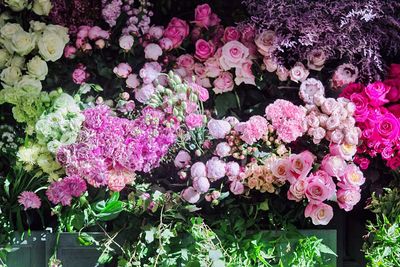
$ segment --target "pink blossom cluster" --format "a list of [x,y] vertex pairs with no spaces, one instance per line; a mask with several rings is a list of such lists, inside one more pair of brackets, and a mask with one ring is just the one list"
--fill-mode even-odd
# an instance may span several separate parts
[[286,100],[278,99],[273,103],[267,106],[265,110],[266,118],[270,121],[276,132],[278,136],[283,142],[288,143],[295,141],[299,137],[303,135],[307,131],[306,116],[306,112],[303,107],[297,106],[290,102]]
[[133,0],[127,0],[122,7],[122,11],[130,17],[127,20],[126,24],[122,31],[123,36],[125,35],[142,36],[148,33],[150,28],[150,18],[154,13],[147,8],[152,4],[148,1],[142,1],[144,0],[139,1],[139,7],[134,7],[133,5],[135,1]]
[[319,143],[324,139],[337,144],[345,143],[353,145],[357,145],[358,144],[361,133],[360,129],[355,126],[356,121],[353,115],[356,108],[354,104],[345,98],[340,98],[336,99],[332,98],[326,98],[320,94],[314,95],[313,100],[314,103],[306,106],[307,111],[306,120],[308,128],[307,134],[312,137],[315,144]]
[[24,210],[31,209],[39,209],[41,205],[41,201],[39,197],[38,197],[36,193],[29,191],[23,191],[18,197],[18,203],[24,207]]
[[365,87],[360,84],[352,84],[348,86],[343,90],[342,95],[349,98],[356,107],[354,115],[358,127],[360,127],[362,132],[361,139],[362,143],[358,148],[359,156],[356,161],[363,165],[362,168],[367,168],[369,160],[361,155],[366,154],[373,158],[379,155],[387,162],[387,166],[392,169],[396,169],[400,167],[400,123],[399,114],[400,106],[398,102],[400,99],[400,65],[392,65],[389,75],[389,79],[383,82],[377,82],[370,84]]
[[85,181],[80,176],[76,175],[70,175],[58,181],[52,183],[47,189],[46,194],[49,200],[54,204],[60,204],[63,206],[70,206],[73,197],[78,197],[82,195],[87,190],[87,186]]
[[154,168],[159,166],[160,162],[176,139],[176,131],[179,126],[175,118],[166,116],[163,112],[149,107],[143,109],[141,114],[136,120],[129,120],[112,116],[111,111],[107,106],[100,105],[84,111],[85,121],[76,143],[66,146],[60,148],[57,154],[57,160],[65,169],[68,176],[78,176],[83,178],[91,185],[95,187],[108,186],[111,190],[118,191],[122,190],[126,184],[132,183],[135,177],[135,172],[149,172]]
[[107,22],[110,27],[114,27],[118,18],[121,14],[121,11],[123,3],[122,0],[102,0],[102,13],[103,19]]

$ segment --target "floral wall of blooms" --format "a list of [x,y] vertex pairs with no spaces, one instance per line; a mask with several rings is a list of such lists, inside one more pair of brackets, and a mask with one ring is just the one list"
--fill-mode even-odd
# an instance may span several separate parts
[[[379,193],[398,176],[400,164],[400,4],[395,1],[292,1],[246,0],[234,4],[228,19],[218,13],[221,3],[185,3],[178,10],[190,6],[180,14],[171,11],[176,3],[170,0],[50,0],[1,0],[0,5],[0,186],[1,245],[9,243],[14,230],[41,229],[51,225],[59,231],[79,232],[81,242],[100,246],[102,250],[99,263],[118,262],[119,266],[185,266],[198,263],[207,266],[276,266],[303,266],[301,261],[322,262],[324,254],[335,254],[315,239],[301,239],[287,258],[262,241],[267,237],[254,235],[254,230],[287,229],[288,224],[298,227],[329,225],[336,212],[350,212],[355,206],[365,207],[373,191]],[[94,241],[85,231],[103,231],[109,233],[104,240]],[[50,260],[54,267],[61,264],[55,253]]]

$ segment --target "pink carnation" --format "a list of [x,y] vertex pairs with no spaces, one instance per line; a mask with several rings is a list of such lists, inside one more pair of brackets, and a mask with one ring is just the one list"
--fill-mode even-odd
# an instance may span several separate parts
[[188,115],[187,115],[185,119],[185,122],[188,128],[191,129],[197,128],[202,126],[203,124],[203,115],[199,114],[196,114],[192,113]]
[[49,186],[46,192],[46,194],[49,200],[54,204],[60,204],[63,206],[69,206],[71,205],[72,197],[71,193],[69,191],[69,186],[62,182],[62,180],[53,183]]
[[41,201],[39,197],[33,192],[28,191],[24,191],[19,195],[18,200],[19,203],[24,206],[24,210],[31,209],[39,209],[41,205]]
[[69,176],[67,177],[66,177],[60,182],[64,183],[67,188],[68,192],[74,197],[78,197],[82,195],[87,189],[86,183],[81,177],[77,176]]
[[256,116],[252,116],[248,121],[244,123],[240,123],[235,126],[235,130],[241,133],[241,134],[240,138],[248,144],[252,144],[262,138],[263,135],[267,133],[268,129],[268,123],[266,119],[261,116],[257,115]]

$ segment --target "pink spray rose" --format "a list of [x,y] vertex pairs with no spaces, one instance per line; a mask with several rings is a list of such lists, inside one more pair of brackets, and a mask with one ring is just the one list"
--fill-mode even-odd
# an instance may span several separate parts
[[204,163],[202,162],[195,162],[191,167],[191,176],[192,178],[201,177],[206,177],[206,167]]
[[345,144],[336,144],[332,143],[329,148],[330,148],[330,154],[334,156],[339,156],[348,161],[352,160],[353,156],[356,154],[357,150],[357,149],[356,145]]
[[224,177],[226,173],[225,168],[225,162],[224,162],[216,157],[214,157],[207,161],[206,166],[207,176],[210,180],[211,182],[214,181],[215,181]]
[[297,62],[289,72],[291,80],[297,83],[298,82],[302,82],[308,78],[309,72],[304,66],[301,62]]
[[214,87],[213,91],[217,94],[221,94],[227,92],[232,91],[234,87],[233,76],[230,72],[222,72],[218,78],[214,80],[213,85],[215,86]]
[[180,150],[175,158],[174,163],[175,167],[178,167],[176,168],[181,169],[188,165],[189,165],[191,158],[190,154],[186,151],[184,150]]
[[327,204],[323,203],[314,204],[310,203],[309,203],[305,210],[305,217],[311,217],[312,221],[314,225],[327,225],[329,222],[333,217],[333,210],[331,206]]
[[191,113],[187,117],[186,115],[185,122],[186,124],[189,129],[192,129],[200,127],[203,125],[203,115]]
[[202,39],[198,39],[195,45],[195,58],[196,58],[201,61],[205,61],[206,60],[212,56],[215,50],[215,48],[214,44],[210,41],[206,41]]
[[220,59],[220,63],[222,67],[224,70],[228,70],[234,67],[242,67],[242,65],[245,61],[246,59],[249,55],[249,49],[241,43],[238,41],[230,41],[225,44],[222,48],[222,53]]
[[127,78],[128,76],[132,71],[132,69],[130,65],[126,63],[121,63],[117,65],[119,66],[114,67],[113,72],[120,78]]
[[229,122],[222,120],[218,120],[212,119],[208,122],[207,126],[209,130],[210,135],[215,138],[218,139],[226,138],[224,137],[229,133],[231,129],[231,124],[230,126]]

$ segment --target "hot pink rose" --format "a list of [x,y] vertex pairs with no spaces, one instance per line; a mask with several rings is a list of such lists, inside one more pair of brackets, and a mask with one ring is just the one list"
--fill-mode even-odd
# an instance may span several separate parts
[[205,193],[209,190],[210,186],[210,184],[209,180],[205,177],[197,177],[193,179],[193,188],[199,192],[201,193]]
[[390,106],[387,108],[388,110],[389,111],[393,114],[398,118],[400,118],[400,104],[396,104],[391,106]]
[[350,84],[343,89],[339,96],[342,97],[346,97],[344,98],[350,99],[350,96],[354,93],[362,93],[364,90],[364,85],[359,83],[354,83]]
[[203,5],[198,5],[195,9],[195,24],[200,27],[206,27],[210,26],[210,22],[212,13],[211,7],[207,4],[201,4]]
[[182,194],[182,198],[188,202],[192,204],[193,204],[199,201],[200,197],[200,193],[197,191],[192,187],[189,187],[183,191]]
[[206,177],[206,167],[204,163],[202,162],[195,162],[191,167],[191,176],[192,178],[201,177]]
[[344,173],[346,166],[346,162],[339,156],[334,156],[328,155],[323,158],[321,165],[321,168],[329,174],[329,175],[337,177],[341,177]]
[[170,22],[164,32],[163,36],[170,39],[172,42],[173,49],[179,47],[184,39],[188,36],[189,32],[189,26],[185,21],[178,18],[174,17]]
[[208,42],[202,39],[198,39],[195,45],[196,52],[195,50],[195,58],[196,58],[201,61],[205,61],[206,60],[212,56],[215,50],[215,48],[214,44],[210,41],[208,41]]
[[311,217],[312,221],[314,225],[327,225],[329,222],[333,217],[333,210],[331,206],[327,204],[323,203],[315,204],[309,203],[306,208],[305,211],[305,217]]
[[395,170],[399,168],[400,166],[400,153],[396,153],[398,154],[394,156],[389,159],[388,158],[387,165],[387,166],[393,170]]
[[238,67],[241,68],[246,59],[249,55],[249,51],[248,48],[238,41],[230,41],[225,44],[222,48],[222,53],[220,59],[220,63],[222,67],[224,70],[228,70],[234,67]]
[[384,82],[386,86],[390,87],[390,91],[386,94],[386,99],[390,102],[398,102],[400,99],[400,79],[395,79],[397,80],[392,79],[394,80],[385,80]]
[[230,186],[230,190],[234,195],[238,195],[243,194],[244,190],[244,186],[241,182],[237,181],[232,181],[234,182],[231,182]]
[[200,127],[203,125],[203,115],[191,113],[187,117],[186,115],[185,122],[186,124],[189,129],[192,129]]
[[213,91],[217,94],[221,94],[227,92],[232,91],[234,87],[233,76],[230,72],[222,72],[220,76],[216,79],[215,79],[213,83],[214,87]]
[[191,158],[190,154],[186,151],[184,150],[180,150],[174,160],[174,165],[179,169],[181,169],[188,165],[189,165]]
[[339,189],[337,193],[337,202],[340,208],[346,210],[344,211],[348,211],[352,210],[355,205],[360,201],[361,197],[360,190],[356,188],[352,188],[348,189]]
[[388,92],[389,92],[390,88],[383,83],[381,82],[374,82],[376,83],[369,84],[364,90],[366,94],[370,100],[369,103],[373,106],[377,107],[382,105],[388,102],[388,101],[385,97]]
[[120,78],[127,78],[128,76],[132,71],[132,70],[131,66],[126,63],[120,63],[118,66],[114,67],[113,72]]
[[379,119],[375,125],[374,134],[375,136],[379,136],[385,139],[390,140],[396,140],[399,138],[400,130],[400,124],[399,119],[395,117],[392,113],[387,113],[382,116]]
[[209,132],[211,136],[217,139],[221,139],[226,137],[225,136],[229,133],[231,129],[231,125],[227,122],[223,120],[219,120],[211,119],[208,123],[207,125]]
[[234,27],[230,26],[225,28],[223,38],[223,42],[226,43],[230,41],[238,41],[241,37],[241,33]]
[[213,158],[207,161],[206,166],[207,176],[210,180],[211,182],[215,181],[224,177],[226,173],[225,168],[225,162],[224,162],[217,157],[213,157]]
[[356,107],[355,112],[356,120],[360,122],[362,122],[366,120],[368,118],[369,114],[368,104],[369,102],[368,98],[363,94],[359,94],[355,93],[350,96],[350,100],[354,103]]

